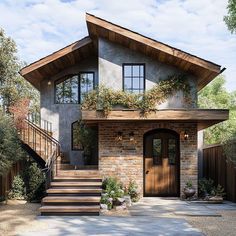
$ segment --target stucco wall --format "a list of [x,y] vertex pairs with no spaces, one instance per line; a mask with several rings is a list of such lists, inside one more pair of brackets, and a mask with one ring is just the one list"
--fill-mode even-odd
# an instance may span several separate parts
[[[107,123],[99,124],[99,170],[103,177],[114,176],[118,178],[123,184],[128,185],[130,180],[135,180],[139,187],[140,193],[143,194],[143,185],[144,181],[143,174],[143,137],[146,132],[154,129],[163,128],[172,130],[180,134],[180,196],[187,181],[191,180],[195,188],[197,189],[198,172],[197,145],[197,123],[177,123],[159,122],[153,123],[135,122],[131,123],[119,122],[116,123]],[[135,144],[131,143],[128,135],[131,131],[134,132],[134,136]],[[121,131],[123,134],[123,140],[118,142],[116,139],[117,133]],[[188,141],[184,139],[183,135],[185,131],[189,134]]]
[[[98,82],[98,73],[97,58],[92,57],[72,67],[66,69],[62,71],[58,74],[53,76],[52,78],[46,79],[42,81],[40,86],[41,104],[41,117],[46,120],[52,123],[53,132],[53,136],[60,142],[62,149],[63,154],[67,157],[71,159],[71,160],[78,159],[78,151],[71,151],[71,124],[77,120],[81,118],[80,105],[78,104],[55,104],[54,89],[54,82],[59,79],[66,75],[70,74],[74,74],[85,71],[95,71],[95,84],[99,83]],[[47,85],[49,80],[51,81],[51,85]],[[82,164],[82,160],[78,163]]]
[[[161,80],[165,79],[169,76],[176,74],[182,74],[183,72],[176,68],[159,62],[149,57],[131,50],[122,46],[113,43],[107,40],[99,38],[98,46],[99,62],[99,83],[114,89],[118,90],[122,90],[122,63],[145,63],[146,90],[150,89],[157,83]],[[159,108],[182,108],[189,107],[189,104],[184,101],[182,92],[177,92],[174,96],[169,98],[166,102],[160,105]],[[197,101],[196,79],[193,75],[188,75],[188,80],[191,86],[191,95],[193,103],[191,107],[196,107]]]

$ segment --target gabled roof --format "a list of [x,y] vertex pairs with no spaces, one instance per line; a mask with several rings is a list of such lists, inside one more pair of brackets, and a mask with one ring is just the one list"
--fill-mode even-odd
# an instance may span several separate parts
[[20,74],[25,78],[33,85],[38,89],[40,88],[40,81],[44,78],[48,78],[69,66],[75,65],[77,63],[90,55],[95,53],[94,47],[93,45],[93,41],[87,36],[78,41],[75,42],[49,55],[25,67],[20,70]]
[[144,36],[140,34],[97,17],[87,13],[86,16],[86,20],[89,34],[90,35],[37,61],[21,69],[20,74],[38,89],[40,88],[40,82],[42,79],[51,77],[67,67],[72,66],[92,54],[97,54],[97,50],[95,49],[97,37],[101,37],[129,48],[135,51],[140,52],[161,62],[172,65],[196,76],[198,85],[198,91],[202,88],[218,75],[222,72],[221,66],[188,53],[155,40]]
[[185,71],[193,74],[198,77],[198,91],[202,88],[218,75],[222,72],[221,66],[214,63],[193,55],[150,38],[142,35],[138,33],[110,22],[87,13],[86,16],[87,25],[89,34],[91,38],[100,37],[105,38],[112,42],[120,44],[131,49],[142,53],[152,57],[160,61],[177,67]]

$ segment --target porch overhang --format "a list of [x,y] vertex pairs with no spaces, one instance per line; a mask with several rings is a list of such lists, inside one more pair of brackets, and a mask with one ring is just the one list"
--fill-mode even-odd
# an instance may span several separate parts
[[93,123],[116,122],[162,122],[194,123],[198,123],[198,130],[201,130],[226,120],[229,118],[229,109],[165,109],[154,111],[149,113],[144,116],[140,110],[130,110],[124,109],[126,110],[112,110],[107,117],[104,116],[103,111],[99,110],[82,110],[82,120],[87,123]]

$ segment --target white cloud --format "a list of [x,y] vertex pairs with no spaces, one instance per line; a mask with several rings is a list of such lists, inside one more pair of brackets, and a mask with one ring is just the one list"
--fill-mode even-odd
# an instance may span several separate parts
[[13,37],[17,43],[21,59],[29,63],[46,55],[79,39],[87,34],[85,19],[85,12],[89,12],[103,18],[171,45],[217,63],[228,68],[225,72],[227,83],[227,88],[231,90],[236,90],[236,82],[234,82],[236,73],[236,35],[231,35],[228,31],[223,21],[223,17],[226,13],[227,0],[209,0],[206,5],[206,0],[128,0],[111,1],[109,0],[75,0],[71,1],[47,0],[28,0],[24,1],[12,0],[2,0],[0,3],[0,26],[6,30],[7,34]]

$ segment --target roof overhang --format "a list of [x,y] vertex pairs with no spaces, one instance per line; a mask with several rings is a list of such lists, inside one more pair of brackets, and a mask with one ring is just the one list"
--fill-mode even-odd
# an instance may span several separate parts
[[67,46],[41,59],[25,67],[20,70],[20,74],[34,86],[35,88],[40,89],[40,81],[45,78],[49,78],[54,75],[66,68],[74,65],[80,61],[95,53],[93,41],[88,36]]
[[229,110],[225,109],[162,109],[164,110],[159,110],[155,112],[151,112],[143,116],[140,110],[112,110],[106,118],[102,111],[97,110],[82,110],[82,120],[87,123],[93,123],[116,122],[165,122],[198,123],[198,130],[201,130],[223,121],[227,120],[229,117]]
[[221,66],[188,53],[155,40],[144,36],[138,33],[134,32],[130,30],[97,17],[93,15],[86,13],[86,20],[89,34],[91,38],[95,38],[100,37],[107,39],[112,42],[120,44],[131,49],[142,53],[152,57],[156,59],[161,62],[172,65],[194,75],[198,78],[197,84],[198,86],[198,90],[202,89],[206,85],[218,75],[222,72]]

